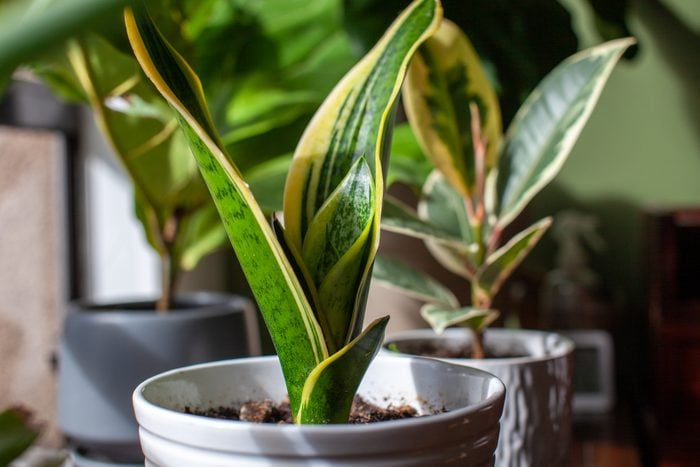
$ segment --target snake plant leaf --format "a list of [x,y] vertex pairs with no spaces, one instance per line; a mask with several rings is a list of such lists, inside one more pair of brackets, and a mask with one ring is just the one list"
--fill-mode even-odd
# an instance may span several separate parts
[[495,296],[503,283],[525,258],[538,242],[552,223],[551,217],[547,217],[532,225],[515,236],[503,246],[490,255],[479,271],[475,282],[472,286],[476,288],[475,295],[491,298]]
[[465,248],[463,240],[454,236],[449,233],[422,219],[418,215],[412,208],[391,195],[387,195],[384,200],[381,223],[382,229],[392,232],[426,240],[430,240],[453,248],[457,250],[462,250]]
[[498,318],[499,314],[496,310],[488,310],[477,308],[467,307],[455,309],[442,307],[434,304],[426,304],[421,309],[421,315],[429,324],[437,334],[442,334],[447,327],[459,324],[478,332],[486,328]]
[[554,178],[563,165],[589,117],[616,63],[625,51],[635,40],[627,38],[608,42],[573,55],[558,66],[547,76],[530,95],[516,115],[505,136],[504,145],[498,168],[497,191],[499,204],[497,225],[502,229],[512,221],[541,189]]
[[225,152],[213,127],[198,79],[182,58],[165,41],[147,15],[126,8],[125,17],[128,36],[141,67],[158,90],[177,112],[179,122],[211,193],[242,268],[250,284],[278,352],[288,390],[293,413],[297,412],[301,403],[301,393],[307,376],[328,354],[321,330],[297,276],[254,197]]
[[[311,373],[303,390],[302,403],[298,416],[298,421],[303,424],[346,423],[354,396],[369,365],[381,346],[389,316],[374,320],[362,333],[333,355],[319,364]],[[329,410],[329,407],[342,407],[337,410]]]
[[[390,133],[386,130],[392,123],[393,109],[409,60],[415,50],[437,27],[441,18],[442,8],[436,0],[416,0],[399,16],[376,45],[341,81],[326,99],[307,127],[297,147],[285,190],[284,218],[286,227],[293,241],[300,246],[313,218],[359,157],[365,157],[374,177],[377,211],[380,211],[384,185],[382,170],[387,163]],[[379,216],[376,216],[372,238],[376,248],[379,232]]]
[[427,302],[446,307],[455,308],[459,307],[459,303],[455,295],[449,289],[427,274],[399,260],[380,255],[376,257],[372,279],[388,288],[398,290],[405,295]]
[[[443,231],[447,232],[454,238],[461,239],[462,245],[459,249],[449,247],[439,242],[428,240],[424,243],[433,255],[444,267],[453,272],[468,279],[472,278],[478,266],[472,263],[470,252],[469,248],[475,243],[464,203],[464,198],[447,183],[441,173],[435,169],[428,178],[423,188],[423,196],[418,205],[417,211],[420,218]],[[464,244],[468,249],[464,252]]]
[[0,465],[6,466],[23,453],[26,449],[30,447],[39,435],[38,431],[32,428],[27,422],[27,417],[22,409],[9,408],[0,412]]
[[[328,96],[308,125],[296,149],[285,188],[284,207],[285,227],[291,242],[302,251],[308,249],[306,235],[317,235],[312,228],[314,219],[359,158],[365,159],[374,184],[373,215],[366,249],[357,248],[352,254],[364,254],[359,280],[355,282],[356,292],[350,328],[342,344],[346,343],[360,333],[372,265],[378,246],[380,227],[379,223],[384,189],[383,174],[388,161],[394,105],[410,58],[419,45],[435,31],[441,18],[441,6],[438,0],[416,0],[396,19],[373,49],[349,71]],[[338,300],[329,284],[319,291],[323,298]],[[338,268],[348,268],[349,273],[354,274],[351,263],[345,262]],[[347,260],[346,252],[338,252],[338,256]],[[334,345],[341,345],[334,337]],[[354,243],[353,248],[361,245]]]
[[302,247],[302,256],[311,276],[319,291],[320,304],[324,317],[321,323],[331,353],[345,345],[350,340],[352,317],[355,310],[356,295],[366,259],[366,254],[376,208],[374,200],[375,196],[372,175],[368,165],[364,158],[359,158],[345,178],[323,205],[311,222]]
[[497,97],[482,68],[477,54],[465,34],[452,21],[444,20],[436,33],[420,48],[410,66],[404,87],[403,97],[409,121],[426,155],[443,174],[448,183],[466,199],[474,192],[476,183],[474,150],[472,138],[470,103],[475,103],[479,111],[483,135],[487,142],[485,163],[487,171],[495,165],[500,143],[502,129],[501,116]]

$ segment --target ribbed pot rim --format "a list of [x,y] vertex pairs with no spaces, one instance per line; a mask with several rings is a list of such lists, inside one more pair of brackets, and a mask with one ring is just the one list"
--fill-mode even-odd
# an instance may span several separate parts
[[[575,345],[572,340],[561,334],[549,331],[514,329],[487,329],[484,334],[485,342],[490,339],[501,342],[515,342],[530,350],[537,345],[541,350],[541,355],[530,355],[519,357],[491,358],[480,359],[464,358],[440,358],[440,360],[457,364],[485,363],[491,366],[498,366],[521,365],[547,361],[566,357],[574,352]],[[471,339],[471,331],[463,328],[448,328],[440,336],[431,329],[419,329],[392,333],[385,340],[384,347],[397,342],[429,340],[460,340]],[[391,350],[386,351],[405,356],[415,356],[408,353]]]

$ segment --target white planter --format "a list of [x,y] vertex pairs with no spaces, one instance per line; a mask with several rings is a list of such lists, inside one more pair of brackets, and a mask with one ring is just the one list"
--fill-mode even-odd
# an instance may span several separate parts
[[199,365],[164,373],[141,384],[134,393],[133,401],[147,466],[195,466],[356,467],[438,466],[442,465],[493,466],[493,454],[497,441],[504,394],[503,384],[493,376],[477,370],[427,359],[379,356],[370,367],[358,392],[366,399],[384,406],[390,403],[411,403],[423,414],[434,408],[446,408],[448,412],[430,416],[360,425],[279,425],[220,420],[182,413],[185,406],[202,409],[237,404],[253,399],[269,398],[278,401],[285,398],[286,391],[277,357],[262,357]]
[[[506,386],[506,401],[501,422],[501,432],[496,457],[496,465],[500,467],[515,467],[568,466],[571,437],[572,410],[571,406],[572,390],[573,353],[574,345],[570,340],[558,334],[538,331],[490,329],[485,332],[485,345],[498,348],[516,346],[528,356],[518,358],[478,359],[444,359],[450,362],[475,367],[493,374],[500,378]],[[441,339],[457,343],[471,340],[471,333],[464,329],[447,329],[442,336],[437,336],[432,330],[426,329],[402,332],[392,335],[386,340],[386,344],[394,343],[400,348],[402,343]]]

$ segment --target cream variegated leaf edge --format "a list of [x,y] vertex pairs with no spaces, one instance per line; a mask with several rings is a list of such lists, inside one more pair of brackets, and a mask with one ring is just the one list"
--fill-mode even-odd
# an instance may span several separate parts
[[631,38],[610,41],[575,54],[558,65],[534,90],[516,114],[506,134],[498,167],[497,184],[498,201],[497,224],[501,230],[511,223],[538,192],[557,175],[570,153],[590,116],[615,65],[626,49],[636,42]]
[[496,164],[502,136],[502,119],[497,96],[482,67],[478,56],[466,35],[452,21],[444,20],[440,28],[419,50],[409,68],[403,92],[405,107],[412,128],[424,152],[453,188],[465,198],[470,197],[475,189],[475,164],[472,137],[470,103],[475,103],[480,113],[483,135],[486,141],[485,165],[487,172]]

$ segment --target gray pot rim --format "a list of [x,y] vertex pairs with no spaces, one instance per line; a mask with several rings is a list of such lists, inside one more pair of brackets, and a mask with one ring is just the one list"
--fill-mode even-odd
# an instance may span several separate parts
[[152,296],[128,297],[106,300],[77,299],[69,302],[67,308],[69,314],[78,315],[83,319],[89,319],[95,321],[113,322],[127,320],[156,320],[177,321],[188,320],[194,317],[207,317],[230,313],[230,309],[226,309],[225,306],[238,310],[247,310],[251,305],[250,299],[243,296],[219,292],[197,291],[177,294],[176,299],[184,302],[183,306],[170,310],[166,313],[157,313],[154,306],[156,299]]
[[[290,424],[268,424],[216,419],[182,412],[162,407],[146,399],[143,393],[147,386],[161,379],[181,373],[194,370],[227,366],[233,362],[244,360],[252,364],[261,363],[277,360],[277,356],[272,355],[228,360],[193,365],[172,370],[156,375],[144,381],[133,391],[133,405],[147,405],[151,409],[176,423],[176,420],[185,421],[191,426],[201,426],[205,425],[219,427],[230,432],[243,431],[254,425],[256,431],[263,435],[275,433],[280,431],[298,434],[302,436],[322,433],[331,436],[351,432],[359,432],[368,433],[393,430],[400,430],[406,427],[418,427],[431,423],[425,419],[440,420],[460,419],[466,412],[483,411],[493,405],[505,395],[505,386],[500,379],[485,371],[474,368],[417,356],[411,357],[417,361],[427,364],[440,363],[445,365],[445,369],[458,369],[458,371],[477,376],[487,377],[495,381],[499,387],[491,396],[473,404],[448,411],[427,416],[365,424],[298,425]],[[382,354],[381,359],[398,361],[407,358],[405,357]]]
[[[571,339],[561,334],[549,331],[518,329],[489,328],[484,331],[486,340],[490,337],[503,341],[508,340],[523,341],[527,339],[536,339],[550,345],[544,347],[551,349],[547,354],[539,356],[530,355],[519,357],[475,359],[471,358],[438,358],[443,361],[460,364],[478,361],[487,361],[490,366],[503,365],[501,366],[523,365],[561,358],[573,353],[575,345]],[[397,352],[386,349],[387,344],[400,341],[433,340],[461,340],[470,336],[473,331],[463,328],[448,328],[440,336],[431,329],[425,328],[392,333],[385,339],[384,348],[386,352],[404,356],[419,357],[413,354],[402,352]]]

